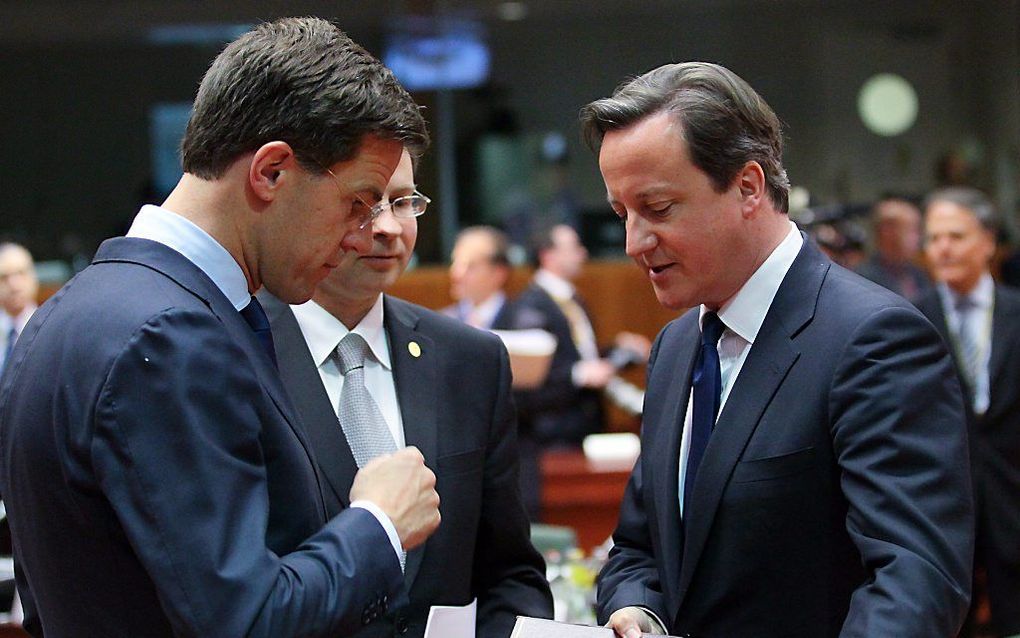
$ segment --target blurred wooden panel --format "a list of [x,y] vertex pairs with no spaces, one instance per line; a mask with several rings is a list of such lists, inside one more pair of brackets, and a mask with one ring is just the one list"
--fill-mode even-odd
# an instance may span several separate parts
[[[610,345],[615,334],[621,331],[631,331],[654,338],[662,326],[679,314],[660,306],[645,275],[630,260],[590,261],[576,283],[578,290],[585,300],[593,317],[596,333],[602,346]],[[446,266],[424,266],[404,274],[389,292],[393,295],[433,309],[439,309],[453,303],[449,293],[449,280]],[[507,292],[513,297],[526,287],[532,275],[531,268],[516,268],[512,274]]]

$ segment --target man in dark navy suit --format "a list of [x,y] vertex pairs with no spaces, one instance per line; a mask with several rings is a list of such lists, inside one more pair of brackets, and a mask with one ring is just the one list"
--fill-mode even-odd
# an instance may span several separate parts
[[[993,282],[989,266],[995,254],[998,217],[991,201],[980,191],[967,187],[951,187],[937,190],[927,198],[925,218],[926,254],[938,286],[918,304],[950,345],[965,394],[977,522],[976,531],[975,564],[986,576],[974,582],[985,586],[994,636],[1020,637],[1020,321],[1020,291]],[[984,635],[977,626],[976,609],[984,599],[976,589],[966,635]]]
[[417,235],[417,215],[424,213],[429,200],[416,191],[412,157],[406,150],[385,192],[380,215],[362,229],[354,229],[343,238],[340,265],[319,286],[311,302],[293,306],[266,297],[265,303],[278,349],[281,377],[301,416],[313,453],[323,471],[327,510],[331,514],[344,510],[360,459],[346,408],[348,376],[341,357],[345,341],[359,338],[367,347],[363,368],[364,384],[376,408],[375,421],[394,448],[412,444],[422,451],[427,465],[435,470],[443,523],[427,543],[407,555],[405,577],[411,605],[362,630],[357,638],[403,635],[421,638],[432,605],[465,605],[477,598],[477,635],[481,638],[507,638],[518,615],[552,617],[552,602],[542,560],[530,543],[529,526],[519,495],[515,413],[510,391],[510,369],[506,352],[497,336],[382,293],[400,277],[412,253]]
[[665,65],[619,87],[612,97],[594,102],[582,110],[583,126],[598,154],[610,204],[626,226],[628,254],[645,270],[662,305],[691,311],[664,327],[653,348],[643,417],[642,452],[625,494],[612,552],[598,582],[599,618],[627,638],[646,631],[695,636],[812,637],[955,636],[968,606],[973,538],[973,513],[961,393],[941,338],[917,310],[900,297],[833,264],[797,230],[786,215],[789,183],[782,165],[781,124],[763,99],[739,77],[723,67],[702,63]]
[[48,638],[91,636],[349,636],[404,601],[400,554],[421,544],[440,522],[434,476],[413,448],[380,458],[359,471],[350,490],[350,507],[329,518],[312,450],[279,378],[267,318],[252,294],[263,285],[287,302],[304,302],[339,260],[341,239],[349,227],[372,217],[405,144],[423,146],[428,136],[416,105],[385,68],[332,24],[310,17],[263,24],[224,48],[202,80],[183,144],[184,177],[161,207],[145,206],[136,217],[127,236],[103,243],[93,263],[37,311],[14,348],[0,387],[0,488],[8,507],[27,628]]

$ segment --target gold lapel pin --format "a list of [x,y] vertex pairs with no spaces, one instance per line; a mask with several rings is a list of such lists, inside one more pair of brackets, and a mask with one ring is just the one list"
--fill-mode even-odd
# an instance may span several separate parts
[[417,342],[411,341],[408,345],[408,350],[412,357],[416,358],[420,357],[422,353],[421,348]]

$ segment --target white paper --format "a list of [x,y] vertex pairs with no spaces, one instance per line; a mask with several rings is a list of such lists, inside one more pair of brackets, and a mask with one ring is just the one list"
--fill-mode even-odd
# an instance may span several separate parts
[[476,638],[476,621],[477,597],[467,606],[431,606],[423,638]]

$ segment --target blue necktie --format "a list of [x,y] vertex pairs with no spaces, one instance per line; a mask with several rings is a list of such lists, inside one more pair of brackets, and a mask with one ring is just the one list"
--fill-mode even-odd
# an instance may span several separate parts
[[684,519],[686,520],[691,511],[691,495],[698,470],[719,410],[722,385],[720,363],[717,345],[725,326],[716,313],[708,311],[703,318],[701,348],[696,361],[692,376],[693,394],[693,407],[690,443],[684,485]]
[[277,363],[273,338],[269,321],[259,301],[253,295],[249,304],[244,308],[240,310],[240,314],[247,322],[258,339],[263,348],[276,367]]

